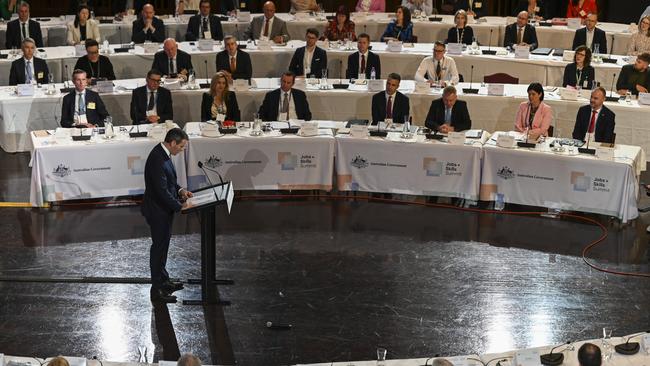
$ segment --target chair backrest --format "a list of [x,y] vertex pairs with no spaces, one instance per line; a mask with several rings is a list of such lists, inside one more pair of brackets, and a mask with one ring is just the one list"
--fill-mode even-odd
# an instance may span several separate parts
[[613,133],[612,142],[612,144],[615,144],[616,138],[616,133]]
[[412,35],[411,40],[412,43],[418,43],[418,37],[416,35]]
[[519,78],[514,77],[505,73],[494,73],[496,74],[486,75],[484,77],[484,82],[487,83],[512,84],[518,84],[519,82]]
[[553,137],[554,133],[554,126],[552,125],[550,125],[547,131],[548,138],[549,137]]

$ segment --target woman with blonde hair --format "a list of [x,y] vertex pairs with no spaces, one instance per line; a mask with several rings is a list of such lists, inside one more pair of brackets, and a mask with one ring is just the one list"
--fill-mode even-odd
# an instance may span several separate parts
[[633,56],[637,56],[643,53],[650,52],[650,15],[649,15],[642,18],[638,26],[638,32],[633,35],[630,41],[627,54]]
[[68,361],[63,357],[62,356],[58,356],[51,359],[46,365],[47,366],[70,366]]
[[229,90],[227,79],[225,73],[217,72],[212,78],[210,85],[210,91],[203,94],[201,106],[201,121],[215,120],[220,121],[231,121],[240,122],[240,112],[235,93]]
[[448,32],[447,43],[462,43],[467,45],[472,44],[474,37],[473,30],[471,26],[467,26],[467,15],[466,11],[461,9],[456,12],[454,17],[455,27],[450,28]]

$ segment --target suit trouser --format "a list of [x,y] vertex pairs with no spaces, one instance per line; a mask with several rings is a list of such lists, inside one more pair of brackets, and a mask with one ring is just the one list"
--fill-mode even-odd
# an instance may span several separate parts
[[152,244],[150,250],[150,265],[152,288],[157,289],[161,287],[163,283],[169,281],[169,275],[166,269],[166,265],[173,221],[173,214],[160,213],[162,214],[155,214],[146,218],[151,230]]

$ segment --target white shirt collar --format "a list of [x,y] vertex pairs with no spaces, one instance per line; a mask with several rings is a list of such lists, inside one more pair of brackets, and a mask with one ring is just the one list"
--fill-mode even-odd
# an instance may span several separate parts
[[147,94],[150,94],[152,92],[157,93],[157,90],[152,90],[147,87],[146,86]]
[[168,157],[171,157],[171,153],[170,152],[167,148],[163,142],[160,143],[160,144],[164,150]]
[[22,58],[26,61],[24,62],[32,62],[33,64],[34,58],[33,56],[31,59],[28,59],[24,57]]
[[25,22],[20,21],[20,18],[19,21],[22,25],[23,24],[29,24],[30,18],[27,18]]
[[77,96],[80,95],[85,95],[86,89],[82,90],[84,91],[79,91],[75,89],[75,92]]
[[368,49],[365,53],[361,53],[359,50],[360,57],[362,55],[366,57],[367,58],[369,51]]
[[387,98],[389,97],[393,97],[393,99],[394,99],[397,93],[397,91],[393,94],[391,95],[387,93],[389,92],[385,91],[385,94]]
[[227,53],[229,57],[229,59],[235,57],[233,58],[237,58],[237,52],[239,51],[235,51],[234,55],[230,55],[230,53]]

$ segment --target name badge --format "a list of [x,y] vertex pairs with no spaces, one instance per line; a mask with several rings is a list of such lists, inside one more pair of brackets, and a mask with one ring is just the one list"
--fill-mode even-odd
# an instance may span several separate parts
[[83,125],[88,123],[87,117],[86,114],[81,114],[83,115],[76,115],[75,118],[75,124],[78,125]]
[[220,113],[218,113],[215,119],[217,122],[221,122],[225,121],[225,117],[226,117],[224,114]]
[[212,39],[211,31],[205,31],[204,33],[203,31],[204,38],[207,39]]
[[32,84],[18,84],[17,87],[17,92],[18,96],[33,96],[34,94],[34,85]]
[[475,2],[473,6],[476,9],[481,9],[482,7],[482,2]]
[[582,10],[579,12],[580,16],[584,17],[586,16],[586,12],[583,10]]
[[37,77],[39,79],[45,78],[44,77],[44,73],[42,72],[38,72]]
[[92,110],[96,109],[96,105],[95,102],[91,102],[87,103],[87,109],[92,109]]
[[246,7],[246,3],[244,2],[240,2],[240,8],[245,8]]
[[147,110],[146,112],[146,116],[149,117],[149,116],[153,116],[157,115],[155,111],[153,110]]
[[465,133],[463,132],[449,132],[448,136],[448,140],[449,144],[454,145],[463,145],[465,142]]

